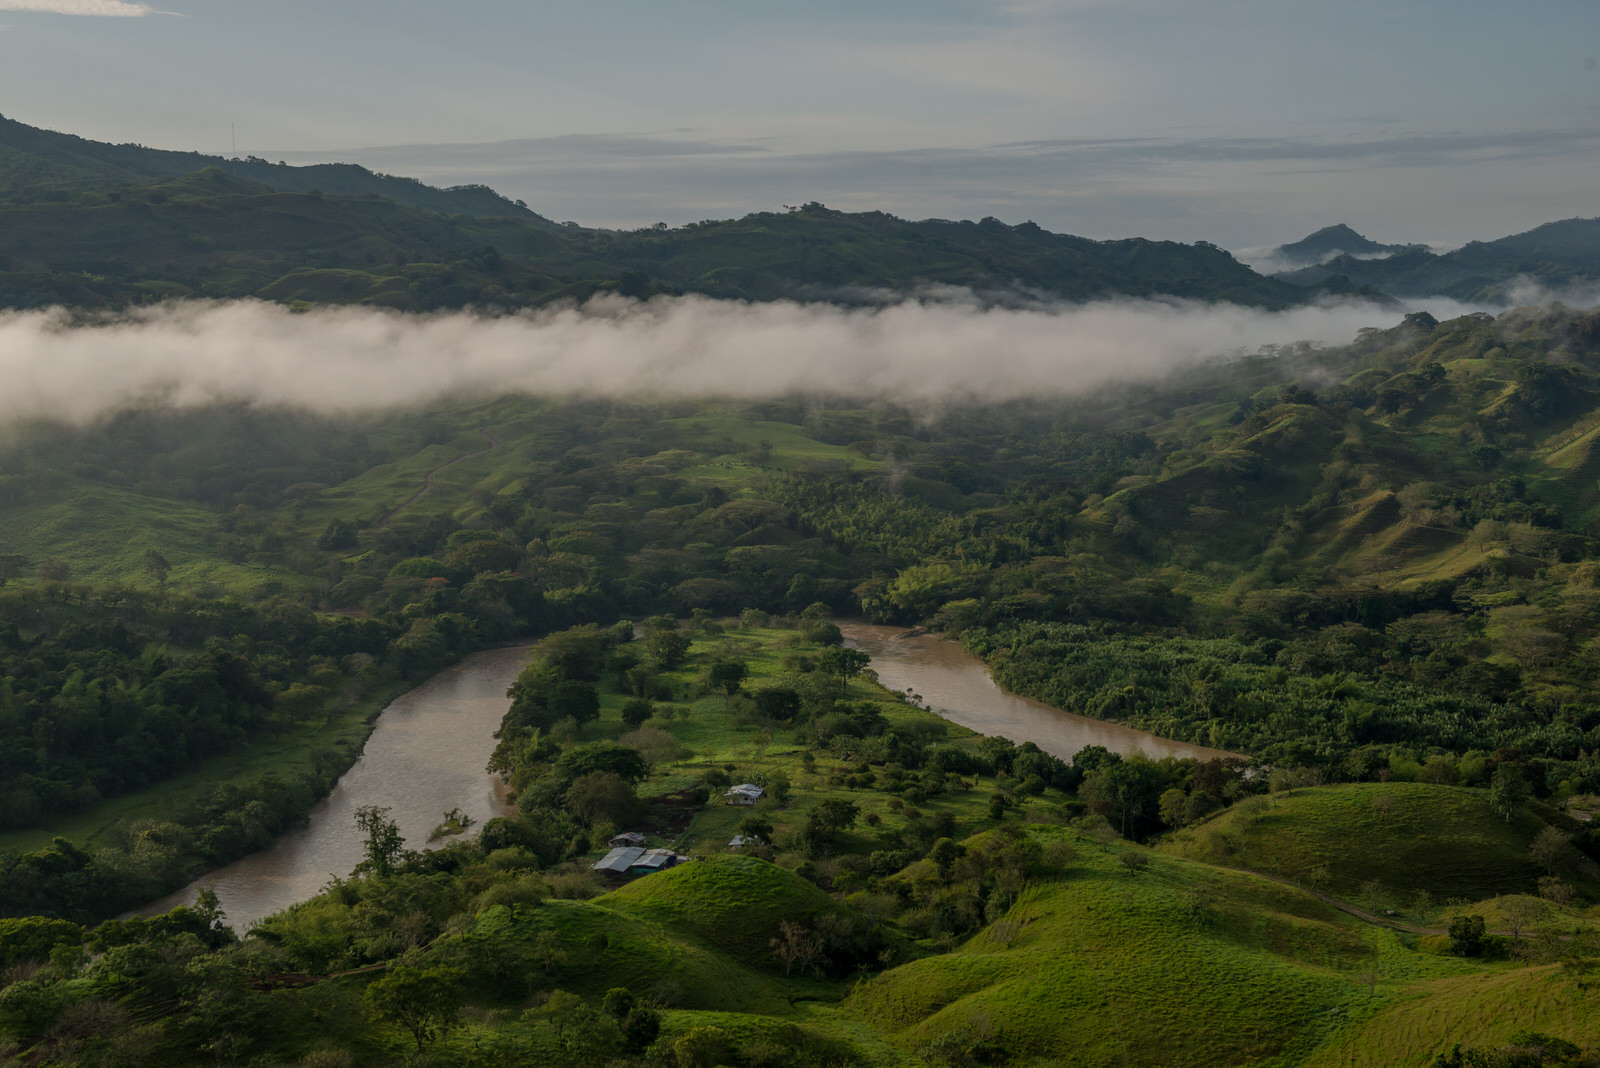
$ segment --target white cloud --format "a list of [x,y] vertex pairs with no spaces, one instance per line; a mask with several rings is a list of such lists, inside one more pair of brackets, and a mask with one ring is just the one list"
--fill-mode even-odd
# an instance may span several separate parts
[[139,17],[160,13],[146,4],[121,0],[0,0],[0,11],[14,11],[35,12],[82,16],[117,17]]
[[[1401,312],[1355,303],[1278,311],[1180,301],[1130,300],[1018,309],[988,308],[958,292],[947,299],[854,310],[786,302],[757,304],[686,297],[639,303],[610,296],[584,305],[489,319],[469,313],[420,316],[366,309],[326,308],[302,314],[261,302],[177,304],[83,327],[61,310],[0,313],[0,421],[41,416],[85,420],[127,404],[153,400],[183,407],[231,399],[328,411],[370,410],[421,403],[443,396],[482,396],[510,392],[612,396],[708,395],[754,397],[817,392],[886,397],[932,409],[951,403],[1076,394],[1115,381],[1148,381],[1212,356],[1305,338],[1345,344],[1365,325],[1393,325]],[[1444,319],[1454,310],[1440,300],[1426,305]]]

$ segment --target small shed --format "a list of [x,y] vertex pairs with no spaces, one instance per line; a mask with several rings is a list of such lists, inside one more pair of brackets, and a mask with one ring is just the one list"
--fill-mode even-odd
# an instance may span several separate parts
[[636,874],[647,874],[676,866],[679,860],[674,850],[664,849],[645,850],[629,867],[629,872]]
[[592,865],[592,870],[606,874],[619,875],[626,875],[646,852],[642,847],[624,846],[611,849],[606,856]]
[[628,831],[618,834],[609,840],[608,845],[613,848],[624,847],[636,847],[643,848],[646,844],[646,836],[639,832]]
[[732,786],[725,793],[725,803],[729,805],[754,805],[765,795],[764,787],[749,783],[743,783]]

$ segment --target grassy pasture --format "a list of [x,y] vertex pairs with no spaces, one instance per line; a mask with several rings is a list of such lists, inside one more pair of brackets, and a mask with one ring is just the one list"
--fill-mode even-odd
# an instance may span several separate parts
[[995,924],[952,953],[907,963],[860,986],[845,1006],[914,1045],[951,1032],[1001,1040],[1022,1065],[1062,1063],[1069,1051],[1075,1063],[1193,1065],[1294,1064],[1322,1043],[1345,1011],[1423,976],[1464,975],[1472,966],[1450,958],[1428,958],[1406,951],[1392,934],[1362,925],[1302,892],[1252,876],[1158,856],[1138,875],[1118,862],[1127,845],[1104,850],[1080,841],[1061,882],[1042,886]]
[[1533,892],[1542,871],[1531,858],[1528,848],[1546,822],[1525,809],[1508,822],[1489,809],[1487,791],[1429,784],[1392,782],[1352,784],[1296,790],[1290,795],[1232,807],[1206,821],[1173,834],[1160,849],[1172,855],[1267,872],[1307,883],[1365,904],[1370,883],[1377,881],[1379,905],[1403,904],[1418,890],[1426,890],[1437,900],[1456,898],[1475,900],[1497,894]]

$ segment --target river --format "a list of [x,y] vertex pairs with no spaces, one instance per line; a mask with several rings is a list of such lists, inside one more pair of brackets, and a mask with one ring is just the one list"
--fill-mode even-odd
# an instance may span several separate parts
[[1208,759],[1235,754],[1163,738],[1118,724],[1084,717],[1005,691],[989,676],[986,666],[957,643],[928,634],[908,633],[905,628],[853,622],[839,623],[847,646],[867,653],[872,659],[871,668],[885,688],[904,693],[909,688],[923,704],[948,720],[987,735],[1004,737],[1018,743],[1031,740],[1046,752],[1067,761],[1085,746],[1096,745],[1126,756],[1138,751],[1154,759],[1168,757]]
[[[410,848],[422,848],[446,811],[458,807],[478,824],[509,811],[485,765],[495,743],[493,737],[508,706],[507,689],[525,663],[530,645],[476,653],[398,698],[384,710],[359,759],[312,812],[308,824],[281,837],[272,848],[207,874],[186,888],[138,910],[150,916],[193,901],[201,887],[214,886],[230,925],[242,932],[259,919],[314,895],[334,877],[346,877],[362,859],[362,838],[353,815],[363,804],[387,807]],[[1033,743],[1065,760],[1089,744],[1124,754],[1209,758],[1228,754],[1069,713],[1004,691],[990,678],[985,665],[955,643],[929,635],[907,636],[904,628],[850,622],[840,624],[847,645],[868,653],[881,684],[894,691],[912,691],[941,717],[983,733]]]
[[209,873],[182,890],[137,911],[150,916],[193,901],[201,887],[214,886],[230,925],[241,932],[259,919],[315,895],[333,876],[346,877],[363,858],[363,839],[355,823],[355,809],[365,805],[388,807],[409,848],[423,848],[446,811],[458,807],[475,822],[470,835],[487,819],[510,812],[497,788],[499,780],[484,769],[495,744],[494,736],[508,707],[507,689],[526,662],[530,646],[522,645],[473,654],[396,699],[383,711],[358,760],[311,813],[309,823],[283,836],[269,849]]

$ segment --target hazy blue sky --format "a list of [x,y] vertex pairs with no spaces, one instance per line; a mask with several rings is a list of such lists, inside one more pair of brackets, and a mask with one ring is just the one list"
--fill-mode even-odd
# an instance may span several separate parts
[[270,0],[0,0],[0,112],[24,122],[111,141],[227,153],[234,123],[239,153],[291,161],[346,159],[440,184],[482,181],[556,219],[621,226],[727,217],[804,201],[918,217],[998,217],[1096,237],[1142,235],[1241,247],[1290,241],[1323,224],[1344,220],[1375,239],[1447,242],[1494,238],[1557,218],[1600,214],[1600,0],[1005,0],[765,3],[716,0],[602,0],[555,4],[508,0]]

